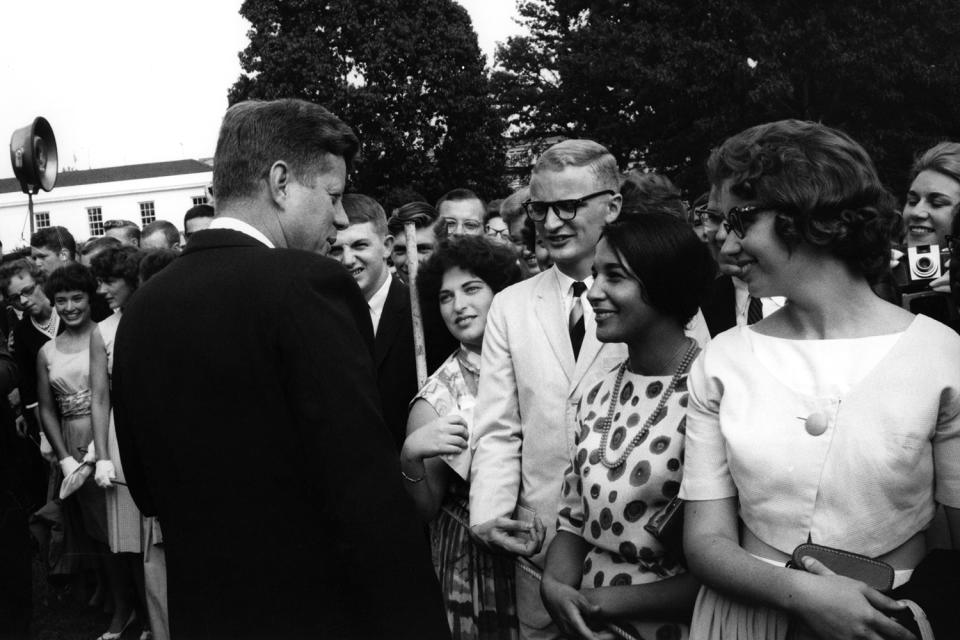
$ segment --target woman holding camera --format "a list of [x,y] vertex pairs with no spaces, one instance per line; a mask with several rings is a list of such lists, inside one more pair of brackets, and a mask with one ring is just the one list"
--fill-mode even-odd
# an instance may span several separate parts
[[630,357],[583,396],[578,414],[578,433],[562,487],[557,533],[548,550],[541,590],[542,598],[555,623],[567,637],[594,638],[594,632],[612,622],[634,637],[683,638],[699,584],[680,564],[676,549],[668,548],[644,528],[677,494],[682,476],[688,368],[701,349],[685,332],[685,326],[695,314],[714,277],[716,266],[707,248],[684,221],[663,212],[623,217],[606,227],[597,247],[594,265],[595,278],[587,296],[596,313],[597,337],[602,342],[625,342]]
[[904,607],[865,583],[835,574],[815,560],[801,558],[803,572],[784,569],[795,547],[808,541],[885,561],[895,569],[895,586],[905,583],[925,553],[924,530],[929,526],[937,503],[945,505],[954,547],[960,547],[960,383],[960,337],[941,324],[881,300],[869,284],[888,268],[889,248],[902,224],[864,149],[845,134],[816,123],[787,120],[756,126],[726,140],[710,157],[711,204],[723,213],[721,269],[746,281],[752,296],[786,296],[787,305],[754,325],[731,329],[711,341],[691,371],[685,467],[681,496],[687,500],[685,539],[689,567],[704,583],[694,611],[690,638],[785,638],[792,624],[795,634],[829,638],[911,638],[906,629],[888,617]]

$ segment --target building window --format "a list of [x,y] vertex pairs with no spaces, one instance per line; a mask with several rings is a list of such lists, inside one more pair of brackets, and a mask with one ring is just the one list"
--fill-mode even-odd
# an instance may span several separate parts
[[141,225],[146,225],[155,221],[156,217],[155,215],[154,202],[150,201],[139,203],[141,219]]
[[101,207],[89,207],[87,210],[89,227],[91,236],[102,236],[104,233],[103,221]]
[[50,227],[50,216],[49,212],[35,212],[34,216],[35,228],[40,229]]
[[196,206],[208,203],[208,199],[206,195],[200,196],[192,196],[192,206]]

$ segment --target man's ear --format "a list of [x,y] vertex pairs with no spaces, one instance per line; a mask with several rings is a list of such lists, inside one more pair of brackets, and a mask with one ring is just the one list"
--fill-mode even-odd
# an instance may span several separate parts
[[70,255],[69,251],[65,248],[61,248],[57,255],[60,261],[65,262],[70,262]]
[[284,208],[287,197],[287,190],[291,177],[288,165],[283,160],[274,162],[269,171],[267,177],[269,196],[280,208]]
[[604,217],[604,222],[608,224],[614,222],[619,216],[622,205],[622,195],[618,193],[610,199],[607,205],[608,209]]
[[385,250],[384,257],[385,259],[392,255],[392,253],[394,242],[394,237],[389,234],[384,237],[383,243]]

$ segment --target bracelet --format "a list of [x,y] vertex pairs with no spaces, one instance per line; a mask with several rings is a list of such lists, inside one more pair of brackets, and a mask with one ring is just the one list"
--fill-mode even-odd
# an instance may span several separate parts
[[408,476],[401,468],[401,475],[403,479],[410,483],[415,484],[420,482],[424,480],[425,474],[415,478]]

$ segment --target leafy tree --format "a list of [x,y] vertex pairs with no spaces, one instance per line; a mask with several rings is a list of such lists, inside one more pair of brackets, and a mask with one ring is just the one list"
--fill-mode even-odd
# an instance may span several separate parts
[[322,104],[351,124],[362,141],[361,159],[352,183],[357,190],[381,198],[391,191],[414,190],[432,199],[455,187],[468,187],[492,199],[503,191],[503,125],[492,104],[484,62],[467,12],[452,0],[245,0],[239,12],[251,22],[250,43],[240,55],[243,73],[228,93],[230,103],[252,98],[272,99],[292,96]]
[[667,173],[693,196],[706,187],[703,165],[710,148],[737,131],[760,122],[789,117],[816,120],[847,131],[869,150],[888,184],[898,193],[904,192],[911,158],[938,140],[960,137],[960,48],[960,4],[952,0],[864,0],[795,2],[787,0],[592,0],[520,0],[519,11],[531,34],[511,39],[499,49],[492,81],[498,104],[516,137],[531,139],[552,135],[591,137],[607,145],[624,165],[640,164]]

